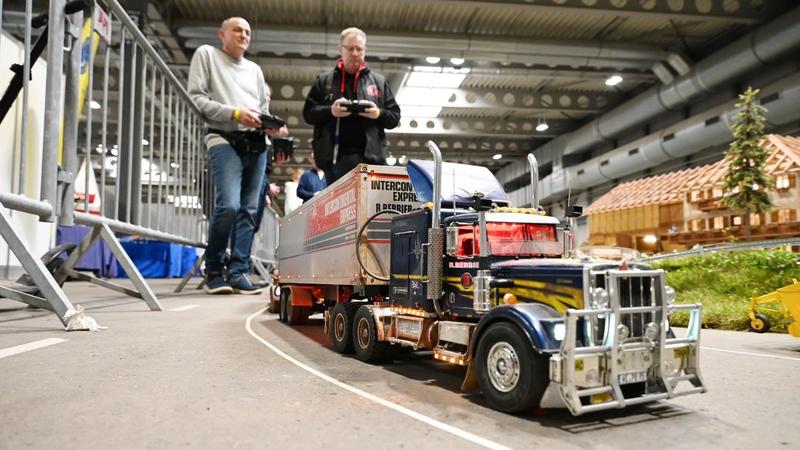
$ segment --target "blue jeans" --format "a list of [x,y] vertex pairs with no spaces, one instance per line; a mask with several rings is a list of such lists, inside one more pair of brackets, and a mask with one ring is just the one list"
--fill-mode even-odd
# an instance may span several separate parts
[[230,278],[247,273],[249,266],[250,254],[261,191],[266,165],[266,152],[257,153],[238,152],[227,143],[209,148],[209,165],[213,175],[216,203],[212,215],[206,252],[207,271],[211,276],[221,274],[223,267],[223,256],[229,241],[231,248],[231,256],[228,270]]

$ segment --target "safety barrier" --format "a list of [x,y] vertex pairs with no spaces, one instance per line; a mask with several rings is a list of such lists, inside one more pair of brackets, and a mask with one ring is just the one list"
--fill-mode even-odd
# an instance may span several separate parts
[[[24,63],[17,66],[19,89],[9,88],[3,100],[3,117],[10,110],[20,119],[17,133],[19,145],[13,153],[16,160],[13,186],[0,185],[0,233],[34,284],[30,290],[0,286],[0,296],[53,310],[68,329],[77,312],[59,287],[70,275],[143,299],[152,310],[161,310],[159,302],[116,238],[117,233],[204,248],[213,198],[204,142],[204,125],[198,109],[179,80],[141,30],[139,25],[116,0],[50,0],[47,14],[34,14],[29,1],[25,13],[0,13],[0,33],[24,36]],[[83,224],[93,229],[70,253],[67,259],[53,274],[32,252],[11,216],[13,211],[36,215],[41,222],[62,225]],[[76,264],[97,239],[103,239],[133,283],[135,291],[73,270]],[[39,71],[44,63],[35,59],[46,48],[46,79],[43,100],[38,109],[43,113],[41,154],[31,150],[29,112],[37,109],[28,101],[37,91],[29,82],[32,67]],[[266,225],[256,241],[254,250],[262,270],[274,262],[275,231]],[[40,191],[31,188],[32,163],[41,161]],[[268,210],[264,222],[276,221],[273,211]],[[51,226],[49,239],[52,244],[55,228]]]
[[785,238],[781,239],[777,239],[747,242],[724,244],[718,244],[703,246],[680,252],[667,253],[646,257],[640,258],[640,260],[648,262],[669,259],[681,258],[691,256],[696,256],[723,251],[736,251],[784,247],[795,247],[800,246],[800,238]]

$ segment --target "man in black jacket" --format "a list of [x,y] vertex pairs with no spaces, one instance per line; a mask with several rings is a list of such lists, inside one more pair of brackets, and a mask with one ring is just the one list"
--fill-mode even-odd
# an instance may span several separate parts
[[[369,70],[365,62],[366,36],[362,30],[353,27],[342,30],[339,47],[341,58],[333,70],[319,75],[307,96],[303,113],[305,121],[314,126],[313,147],[318,167],[324,170],[329,185],[360,163],[384,164],[387,155],[384,129],[396,128],[400,119],[400,109],[389,86],[383,76]],[[366,109],[357,113],[349,112],[345,103],[351,100],[363,100],[366,104]]]

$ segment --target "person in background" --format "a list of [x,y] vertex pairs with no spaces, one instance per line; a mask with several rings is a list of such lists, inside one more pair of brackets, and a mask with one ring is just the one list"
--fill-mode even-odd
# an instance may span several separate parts
[[[400,120],[400,108],[390,87],[383,76],[369,69],[365,61],[367,36],[362,30],[353,27],[342,30],[338,49],[341,56],[333,70],[319,75],[309,91],[304,106],[303,115],[306,122],[314,127],[312,147],[316,156],[317,166],[325,171],[328,185],[332,184],[340,177],[360,163],[384,164],[387,154],[384,130],[397,127]],[[343,102],[356,99],[365,101],[368,106],[364,111],[356,114],[347,110]]]
[[287,181],[284,186],[285,197],[284,210],[285,215],[287,215],[299,207],[303,202],[303,200],[299,198],[297,192],[300,179],[304,172],[301,168],[292,168],[291,173],[292,177],[291,181]]
[[[203,45],[196,50],[191,61],[188,80],[188,92],[200,110],[208,129],[205,139],[214,186],[216,204],[211,216],[206,253],[206,292],[213,294],[241,293],[246,294],[260,294],[261,290],[253,286],[246,275],[250,265],[250,254],[267,160],[267,139],[261,128],[260,112],[268,112],[268,101],[266,97],[266,84],[261,67],[243,56],[250,46],[251,30],[249,23],[241,17],[231,17],[222,22],[218,34],[223,48]],[[223,257],[230,241],[231,255],[226,278]],[[267,129],[266,135],[279,136],[281,130]]]
[[309,158],[312,165],[312,169],[302,174],[299,181],[297,189],[297,195],[304,203],[313,197],[316,193],[325,189],[328,185],[326,179],[327,174],[317,166],[313,150]]

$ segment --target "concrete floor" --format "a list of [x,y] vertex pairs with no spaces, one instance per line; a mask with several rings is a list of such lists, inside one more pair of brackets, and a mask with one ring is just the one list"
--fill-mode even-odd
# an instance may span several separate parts
[[0,448],[277,448],[491,448],[753,448],[783,448],[800,442],[796,421],[800,414],[800,394],[796,376],[800,363],[800,340],[784,335],[704,331],[702,365],[709,393],[626,410],[572,417],[565,410],[548,410],[538,415],[509,416],[487,408],[479,395],[463,395],[458,389],[464,369],[438,363],[425,354],[398,353],[393,361],[371,366],[329,351],[319,318],[305,326],[292,328],[277,321],[273,314],[260,314],[267,296],[206,296],[194,290],[172,295],[178,280],[149,280],[165,311],[151,313],[143,302],[86,283],[70,282],[64,288],[72,302],[86,306],[90,316],[109,329],[96,332],[65,332],[53,314],[0,298],[0,350],[53,337],[66,341],[0,359]]

